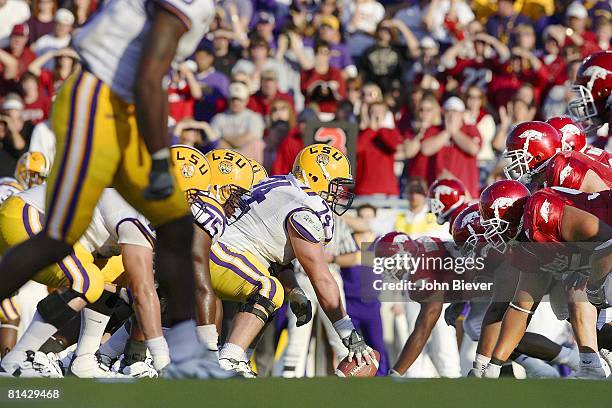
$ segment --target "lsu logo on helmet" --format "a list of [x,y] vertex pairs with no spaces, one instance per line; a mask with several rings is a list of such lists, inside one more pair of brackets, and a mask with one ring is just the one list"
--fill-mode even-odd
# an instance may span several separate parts
[[173,167],[178,184],[182,191],[195,190],[206,190],[210,187],[211,175],[210,166],[204,155],[198,150],[192,147],[184,145],[173,145],[170,150],[173,163]]

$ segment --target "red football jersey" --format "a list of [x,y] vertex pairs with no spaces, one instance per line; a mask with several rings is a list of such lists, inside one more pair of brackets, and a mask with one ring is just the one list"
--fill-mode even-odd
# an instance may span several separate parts
[[561,233],[561,227],[565,206],[571,206],[582,210],[594,215],[607,224],[612,225],[612,191],[608,190],[596,193],[585,193],[575,190],[556,187],[542,189],[531,196],[526,203],[523,218],[523,226],[527,236],[533,242],[564,242]]
[[597,174],[606,184],[608,188],[612,188],[612,169],[603,164],[599,161],[594,160],[591,156],[575,151],[568,151],[556,154],[549,162],[545,169],[545,182],[547,187],[562,187],[579,190],[588,171],[591,170]]
[[586,145],[580,152],[584,154],[596,161],[608,167],[612,167],[612,154],[604,150],[590,145]]

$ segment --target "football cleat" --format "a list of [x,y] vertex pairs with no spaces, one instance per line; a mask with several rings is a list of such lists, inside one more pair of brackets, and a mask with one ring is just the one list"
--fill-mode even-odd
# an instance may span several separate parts
[[36,352],[29,350],[24,353],[24,360],[12,364],[4,360],[2,368],[8,373],[11,373],[14,377],[33,378],[63,378],[63,371],[56,359],[51,359],[45,354],[38,351]]
[[238,360],[231,358],[220,358],[219,363],[220,367],[226,371],[233,372],[246,378],[256,378],[257,374],[252,370],[251,365],[249,361]]
[[158,373],[153,366],[152,358],[146,358],[145,361],[137,361],[130,365],[125,364],[125,360],[122,358],[115,362],[111,369],[111,370],[115,372],[123,375],[127,377],[136,378],[158,378]]
[[70,373],[80,378],[111,378],[124,377],[122,374],[111,371],[109,367],[104,364],[98,354],[94,354],[88,353],[74,358],[71,363],[69,369]]

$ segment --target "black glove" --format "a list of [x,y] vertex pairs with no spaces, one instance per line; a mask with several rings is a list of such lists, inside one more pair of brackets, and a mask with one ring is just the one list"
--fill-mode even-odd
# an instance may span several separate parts
[[297,287],[292,290],[289,294],[289,302],[291,310],[297,318],[296,326],[299,327],[309,322],[312,318],[312,308],[311,301],[307,297],[301,288]]
[[149,175],[149,184],[143,193],[143,197],[148,200],[154,201],[157,200],[162,200],[170,197],[173,191],[173,181],[172,176],[170,173],[169,159],[166,158],[162,159],[153,159],[152,164],[151,171]]
[[563,281],[565,291],[572,289],[576,290],[579,289],[584,289],[588,280],[588,276],[583,274],[579,272],[570,272]]
[[371,359],[370,353],[374,350],[365,343],[363,338],[357,331],[353,329],[351,333],[348,337],[343,338],[342,341],[345,346],[349,350],[348,359],[350,362],[354,356],[356,357],[358,366],[359,364],[360,366],[364,358],[368,364]]
[[455,327],[456,321],[461,314],[465,306],[465,302],[458,303],[453,303],[447,307],[444,313],[444,317],[446,324],[450,326]]
[[607,304],[606,299],[605,286],[603,285],[598,288],[594,289],[590,289],[587,287],[585,292],[590,303],[598,309],[605,309],[611,306]]

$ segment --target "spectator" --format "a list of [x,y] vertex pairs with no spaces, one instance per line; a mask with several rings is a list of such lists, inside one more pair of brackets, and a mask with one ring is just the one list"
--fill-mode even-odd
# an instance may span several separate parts
[[[28,67],[28,71],[38,77],[41,88],[46,95],[52,98],[54,96],[61,85],[70,75],[80,69],[80,58],[72,48],[65,48],[55,51],[50,51],[34,60]],[[54,61],[52,70],[41,68],[53,57]]]
[[[363,87],[361,97],[356,102],[355,110],[359,112],[359,124],[360,130],[364,130],[369,126],[370,108],[372,105],[384,102],[383,94],[381,88],[377,85],[373,83],[366,83]],[[388,111],[380,125],[382,127],[391,128],[395,127],[393,115],[390,111]]]
[[15,77],[18,81],[22,74],[26,72],[29,65],[36,57],[35,53],[27,46],[29,35],[29,28],[27,24],[23,23],[14,26],[10,36],[9,46],[3,49],[17,60],[17,74]]
[[33,13],[32,17],[27,22],[30,29],[30,35],[29,37],[30,43],[34,43],[38,39],[43,36],[53,32],[55,25],[54,17],[57,7],[56,0],[34,0],[32,5]]
[[408,177],[420,177],[425,180],[435,181],[436,176],[434,170],[433,162],[430,157],[425,155],[421,152],[422,142],[435,135],[441,131],[441,109],[437,98],[431,93],[426,93],[422,97],[418,106],[417,113],[414,123],[407,131],[407,138],[405,142],[405,157],[408,161],[405,167],[405,172]]
[[261,115],[250,110],[247,106],[249,95],[248,87],[244,84],[239,82],[235,82],[230,85],[229,91],[230,99],[228,110],[215,116],[211,123],[212,129],[219,135],[220,139],[219,147],[224,148],[231,148],[236,150],[248,157],[256,160],[262,163],[264,145],[262,140],[264,128],[264,122]]
[[32,130],[32,123],[23,121],[22,114],[24,106],[20,97],[16,94],[9,94],[4,99],[0,116],[0,145],[2,150],[0,152],[0,177],[5,176],[12,176],[18,159],[21,154],[26,151]]
[[[404,69],[405,61],[417,57],[419,54],[418,43],[415,37],[401,21],[397,20],[383,20],[378,26],[376,32],[376,43],[365,50],[360,64],[366,81],[373,82],[380,86],[384,94],[390,91],[394,82],[402,80],[402,73]],[[397,38],[398,32],[402,34],[408,45],[408,55],[399,49]]]
[[482,140],[481,147],[477,155],[478,162],[481,167],[488,166],[495,158],[495,154],[492,148],[492,143],[496,130],[496,124],[491,114],[487,112],[486,108],[487,104],[485,93],[477,86],[470,86],[465,94],[466,106],[466,110],[464,116],[464,123],[468,125],[473,125],[477,128]]
[[424,89],[438,93],[442,93],[442,85],[440,82],[439,77],[442,70],[442,66],[439,62],[439,47],[435,40],[430,37],[425,37],[420,40],[420,47],[419,58],[414,62],[406,73],[406,83],[422,87]]
[[423,23],[423,14],[429,3],[429,0],[408,1],[405,8],[401,8],[394,16],[394,18],[403,22],[415,36],[419,40],[429,35],[429,32]]
[[198,149],[205,153],[210,150],[216,148],[219,137],[218,135],[207,122],[200,121],[196,121],[189,119],[182,119],[173,129],[173,143],[176,143],[193,147]]
[[225,18],[224,24],[231,24],[234,31],[248,32],[249,24],[253,16],[254,10],[253,5],[254,3],[248,0],[222,0],[217,3],[217,7],[221,7]]
[[565,34],[561,26],[550,26],[543,32],[543,50],[540,58],[545,66],[548,73],[549,73],[550,83],[545,92],[546,93],[552,86],[562,84],[567,80],[565,61],[562,54],[562,45],[565,39]]
[[512,128],[521,122],[530,121],[534,119],[536,112],[536,107],[526,101],[521,99],[516,95],[507,105],[499,108],[499,116],[500,120],[496,134],[496,135],[493,141],[493,148],[498,152],[505,150],[505,142],[507,135]]
[[600,50],[608,50],[611,48],[612,32],[612,24],[609,18],[598,18],[596,28],[597,44]]
[[197,69],[196,63],[192,61],[185,61],[179,65],[178,70],[172,70],[169,76],[169,82],[167,86],[167,90],[169,107],[169,114],[175,121],[179,122],[185,118],[192,118],[194,115],[194,106],[195,100],[200,100],[202,97],[202,90],[195,77],[194,73]]
[[296,131],[296,117],[291,103],[282,98],[273,100],[270,109],[269,115],[265,118],[268,126],[268,130],[265,136],[265,140],[266,144],[263,164],[266,169],[272,168],[276,158],[276,153],[280,145],[291,133]]
[[316,112],[309,108],[305,108],[299,115],[297,128],[291,129],[288,134],[279,145],[274,162],[271,168],[271,175],[287,174],[291,172],[295,158],[299,152],[304,146],[303,136],[308,122],[317,120]]
[[239,59],[242,51],[240,47],[232,44],[233,35],[231,31],[220,29],[213,32],[214,62],[214,69],[229,78],[231,76],[232,68]]
[[531,24],[530,18],[518,12],[514,8],[514,0],[497,0],[497,12],[489,17],[486,24],[486,32],[490,35],[498,39],[505,45],[509,45],[511,33],[513,28],[521,24]]
[[193,114],[196,120],[201,121],[210,122],[215,114],[222,112],[226,109],[229,95],[229,80],[227,76],[221,72],[217,71],[215,67],[216,59],[213,46],[209,41],[203,40],[198,47],[194,55],[194,57],[197,67],[195,78],[198,88],[201,89],[200,96],[196,98],[194,112]]
[[273,14],[264,11],[260,11],[255,18],[254,31],[255,35],[260,37],[267,41],[269,46],[271,50],[276,50],[276,40],[274,34],[275,22],[275,18]]
[[449,45],[453,42],[453,38],[462,39],[464,35],[463,30],[475,17],[473,12],[465,0],[432,0],[425,10],[422,21],[432,37],[446,48]]
[[373,36],[379,23],[383,20],[385,13],[385,9],[380,3],[375,0],[358,0],[356,1],[344,0],[343,10],[346,12],[342,14],[343,19],[342,22],[347,29],[347,43],[349,51],[352,57],[356,58],[361,55],[366,48],[373,44],[372,36]]
[[[318,30],[318,39],[329,42],[330,48],[330,66],[337,69],[341,70],[346,78],[351,78],[357,76],[357,69],[351,57],[345,44],[341,43],[340,24],[339,20],[334,14],[320,17],[320,22]],[[311,51],[314,45],[314,39],[308,42]]]
[[23,93],[24,108],[22,114],[23,121],[29,121],[35,125],[47,119],[49,115],[51,104],[51,99],[45,92],[41,92],[41,88],[39,87],[38,78],[33,74],[28,72],[23,75],[20,82]]
[[397,130],[383,127],[383,122],[388,112],[387,106],[382,103],[375,103],[369,107],[367,128],[361,131],[357,140],[357,156],[356,183],[354,191],[356,195],[374,195],[379,194],[387,196],[399,196],[399,187],[397,178],[394,173],[395,154],[403,139]]
[[435,169],[433,177],[437,178],[444,174],[450,173],[453,177],[460,179],[473,197],[478,197],[480,192],[479,183],[479,175],[476,157],[481,147],[481,137],[475,125],[468,125],[464,122],[465,104],[459,97],[451,97],[444,102],[444,126],[439,133],[423,141],[421,148],[422,155],[433,157]]
[[591,54],[600,50],[597,44],[597,36],[591,31],[587,30],[588,18],[588,13],[585,7],[578,1],[575,1],[570,4],[566,11],[566,26],[568,27],[566,31],[566,38],[564,46],[573,45],[580,47],[583,58]]
[[337,103],[346,96],[345,88],[345,84],[340,71],[330,66],[330,48],[328,42],[320,41],[315,48],[315,61],[314,68],[302,72],[301,77],[301,84],[302,92],[305,97],[306,104],[314,104],[318,106],[319,112],[319,116],[321,120],[331,120],[336,110]]
[[96,9],[96,0],[72,0],[72,6],[70,10],[75,18],[75,27],[80,27],[84,25]]
[[363,82],[360,76],[354,78],[350,78],[346,81],[347,95],[347,100],[352,104],[353,108],[353,114],[358,115],[360,111],[362,99],[361,98],[362,94],[362,90]]
[[261,75],[261,82],[260,89],[255,94],[251,95],[248,104],[249,109],[260,114],[265,117],[270,114],[271,105],[273,101],[280,99],[284,100],[288,103],[293,111],[293,98],[288,94],[279,91],[278,80],[278,75],[276,71],[272,69],[265,69]]
[[30,17],[30,9],[27,2],[22,0],[0,0],[0,25],[0,48],[6,48],[9,44],[10,36],[15,26],[26,22]]
[[[48,52],[68,47],[71,39],[71,34],[74,23],[74,16],[69,10],[61,8],[55,14],[54,20],[56,24],[53,33],[42,36],[32,45],[32,49],[40,56]],[[47,69],[53,68],[50,66],[46,66]]]
[[393,230],[408,234],[414,239],[424,235],[444,238],[448,238],[448,228],[437,224],[435,216],[429,212],[427,204],[427,198],[428,186],[424,179],[420,177],[410,177],[407,181],[404,193],[408,204],[408,209],[397,214],[395,218]]

